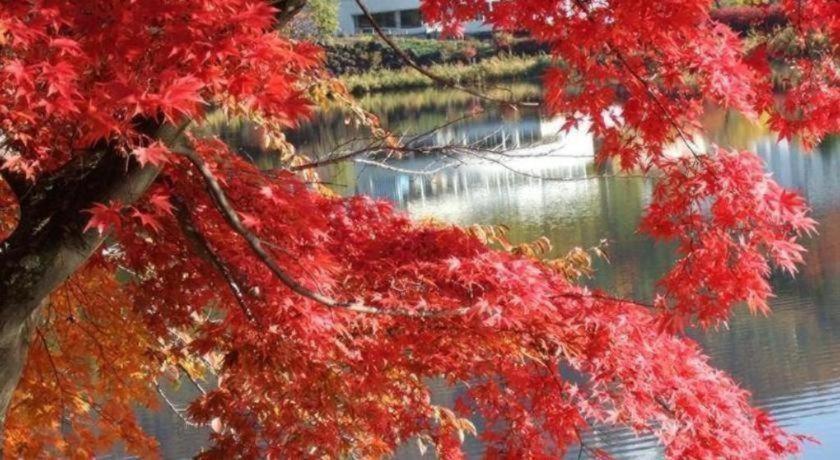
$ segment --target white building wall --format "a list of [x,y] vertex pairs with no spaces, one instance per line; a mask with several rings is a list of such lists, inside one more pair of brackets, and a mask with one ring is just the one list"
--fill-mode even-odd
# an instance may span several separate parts
[[[355,0],[340,0],[339,11],[339,33],[343,35],[355,35],[363,33],[370,33],[370,31],[357,30],[354,16],[363,14]],[[374,14],[385,12],[419,9],[421,0],[366,0],[365,4],[370,12]],[[423,35],[439,31],[425,23],[421,28],[385,28],[390,33],[396,35]],[[469,34],[490,31],[491,27],[479,21],[475,21],[465,24],[465,33]]]

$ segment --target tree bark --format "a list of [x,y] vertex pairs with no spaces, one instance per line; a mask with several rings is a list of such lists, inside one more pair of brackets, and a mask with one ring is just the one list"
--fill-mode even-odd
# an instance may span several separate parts
[[21,212],[18,224],[11,236],[0,244],[0,434],[4,428],[7,410],[25,364],[29,341],[39,318],[39,308],[51,293],[84,264],[106,238],[95,231],[83,231],[89,216],[83,212],[94,204],[115,201],[129,204],[139,198],[155,179],[158,170],[150,166],[143,168],[133,161],[106,148],[96,153],[81,156],[56,172],[33,183],[27,183],[4,171],[3,176],[17,194]]

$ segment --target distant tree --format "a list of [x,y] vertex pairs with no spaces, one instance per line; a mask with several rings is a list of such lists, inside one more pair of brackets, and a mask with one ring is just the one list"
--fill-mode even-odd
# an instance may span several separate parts
[[310,0],[308,6],[314,21],[318,26],[320,33],[326,35],[335,33],[338,28],[338,8],[339,4],[338,0]]
[[305,5],[290,23],[289,27],[292,34],[304,37],[329,37],[335,34],[338,30],[338,8],[339,4],[338,0],[308,0]]

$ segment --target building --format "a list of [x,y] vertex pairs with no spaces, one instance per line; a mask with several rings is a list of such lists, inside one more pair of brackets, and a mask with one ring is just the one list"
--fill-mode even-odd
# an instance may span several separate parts
[[[396,35],[428,36],[437,33],[438,29],[423,22],[419,8],[421,0],[366,0],[365,4],[379,26],[389,34]],[[340,0],[339,11],[339,33],[346,36],[373,33],[372,26],[354,0]],[[465,34],[477,34],[492,31],[491,27],[478,20],[465,24]]]

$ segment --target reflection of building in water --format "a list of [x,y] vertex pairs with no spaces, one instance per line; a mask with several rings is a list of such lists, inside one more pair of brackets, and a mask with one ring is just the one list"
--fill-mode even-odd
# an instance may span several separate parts
[[811,207],[817,209],[829,206],[838,206],[837,200],[840,195],[840,158],[836,155],[840,154],[840,144],[836,143],[832,145],[826,143],[821,150],[810,153],[803,151],[799,145],[784,141],[776,143],[771,137],[765,137],[755,142],[750,150],[756,151],[766,163],[766,169],[772,173],[775,180],[787,187],[800,191],[808,201]]
[[457,124],[437,130],[433,133],[418,140],[416,145],[423,146],[443,146],[448,145],[471,146],[483,149],[512,150],[532,147],[536,144],[550,142],[554,143],[557,151],[562,142],[575,145],[579,150],[571,153],[575,155],[592,155],[593,151],[591,139],[591,134],[587,132],[588,125],[565,133],[561,133],[564,118],[543,119],[536,114],[530,114],[513,121],[509,121],[495,117],[482,119],[465,124]]
[[517,148],[542,140],[541,120],[534,118],[519,120],[515,124],[496,119],[488,119],[465,126],[455,126],[442,129],[436,132],[433,139],[427,141],[439,145],[473,145],[484,148],[500,148],[504,149]]
[[[358,179],[354,193],[389,199],[403,207],[410,205],[422,207],[429,206],[437,213],[442,213],[455,218],[447,210],[451,205],[458,207],[477,205],[473,200],[480,196],[506,196],[519,193],[530,188],[546,186],[554,182],[566,182],[570,187],[565,188],[572,193],[575,184],[581,184],[581,179],[597,174],[592,158],[539,157],[535,158],[499,158],[498,162],[486,161],[476,158],[467,158],[456,167],[447,168],[432,175],[417,175],[400,172],[383,170],[373,167],[365,167],[357,170]],[[399,164],[401,168],[421,171],[437,168],[440,163],[448,160],[432,157],[402,160]]]
[[455,145],[469,145],[483,150],[472,153],[461,153],[456,159],[429,156],[404,159],[399,162],[400,169],[415,171],[435,171],[448,164],[454,165],[433,174],[409,174],[404,172],[384,170],[370,166],[361,167],[356,171],[358,179],[354,193],[387,198],[403,206],[416,199],[425,204],[427,198],[446,197],[451,200],[460,200],[480,190],[497,190],[512,193],[514,188],[525,183],[531,184],[584,178],[595,173],[594,160],[594,138],[585,125],[567,132],[560,132],[563,119],[541,120],[535,118],[528,120],[519,120],[515,123],[487,120],[461,127],[452,126],[421,141],[430,146]]

